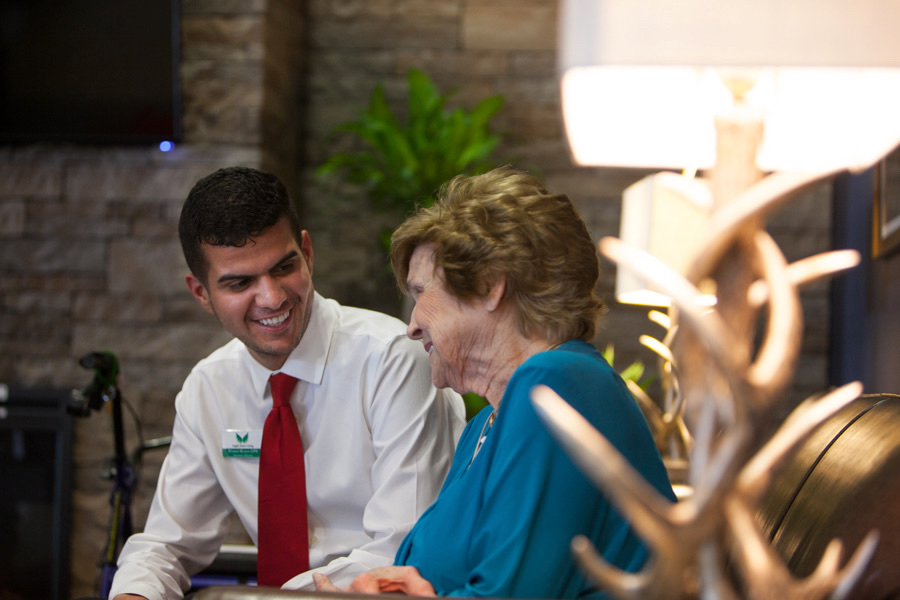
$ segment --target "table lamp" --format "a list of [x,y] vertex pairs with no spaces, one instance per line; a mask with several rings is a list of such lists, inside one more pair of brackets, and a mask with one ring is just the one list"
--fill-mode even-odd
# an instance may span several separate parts
[[[652,558],[637,574],[611,568],[583,538],[572,543],[583,568],[596,583],[619,598],[682,598],[689,589],[706,598],[775,597],[825,598],[845,593],[861,575],[875,548],[877,535],[868,535],[843,565],[831,548],[813,574],[796,579],[769,547],[753,518],[772,469],[800,439],[862,392],[858,382],[824,393],[818,401],[801,404],[771,437],[760,429],[761,417],[771,412],[792,379],[803,331],[798,286],[853,266],[859,257],[851,251],[834,251],[789,264],[763,226],[767,213],[805,189],[840,172],[867,169],[900,144],[900,0],[563,0],[560,5],[559,59],[563,118],[573,160],[580,165],[709,171],[710,209],[688,265],[674,269],[644,243],[640,249],[620,239],[602,238],[600,253],[651,283],[671,300],[671,362],[690,417],[693,442],[689,479],[694,491],[687,500],[671,505],[655,494],[606,441],[549,389],[536,389],[531,396],[544,423],[650,545]],[[644,184],[642,205],[656,209],[671,202],[672,187],[659,178]],[[710,284],[718,301],[713,308],[696,302]]]

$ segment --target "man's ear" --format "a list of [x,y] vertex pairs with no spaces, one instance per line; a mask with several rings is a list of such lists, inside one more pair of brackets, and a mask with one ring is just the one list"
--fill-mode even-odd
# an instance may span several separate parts
[[313,269],[313,250],[310,236],[307,230],[303,230],[301,233],[301,238],[300,249],[306,261],[310,275],[312,275]]
[[185,278],[189,290],[193,296],[204,309],[211,314],[215,314],[209,299],[208,291],[202,282],[193,273],[188,273]]
[[486,299],[486,305],[489,311],[495,311],[500,304],[505,294],[505,285],[506,281],[504,273],[499,273],[494,278],[487,296]]

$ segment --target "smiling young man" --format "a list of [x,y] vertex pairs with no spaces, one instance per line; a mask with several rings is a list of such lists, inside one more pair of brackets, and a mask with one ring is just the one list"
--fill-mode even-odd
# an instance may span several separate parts
[[[178,395],[172,444],[163,466],[144,532],[132,536],[123,548],[110,598],[180,599],[190,585],[190,576],[212,562],[225,536],[228,517],[235,512],[254,542],[258,542],[258,494],[262,432],[273,402],[269,376],[282,372],[299,380],[289,399],[301,437],[306,488],[309,572],[299,567],[283,587],[312,589],[312,571],[326,574],[333,580],[349,583],[356,575],[374,567],[390,564],[404,535],[435,498],[447,472],[465,418],[459,395],[433,387],[427,353],[405,335],[406,326],[397,319],[375,312],[343,306],[316,293],[313,284],[313,249],[309,234],[302,229],[283,185],[276,177],[250,168],[234,167],[217,171],[196,183],[183,207],[178,230],[188,267],[187,288],[202,307],[217,318],[234,339],[195,365]],[[236,432],[241,448],[232,448]]]

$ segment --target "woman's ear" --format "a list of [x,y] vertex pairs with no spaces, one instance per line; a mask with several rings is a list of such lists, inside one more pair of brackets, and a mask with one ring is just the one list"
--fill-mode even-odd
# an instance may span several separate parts
[[505,294],[506,284],[505,274],[499,272],[493,279],[487,296],[485,299],[487,308],[489,312],[492,312],[498,308]]

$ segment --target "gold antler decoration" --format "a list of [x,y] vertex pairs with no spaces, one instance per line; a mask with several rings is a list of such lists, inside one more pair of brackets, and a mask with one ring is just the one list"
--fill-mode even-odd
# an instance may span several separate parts
[[[800,191],[834,174],[811,176],[774,174],[760,180],[712,214],[708,236],[687,276],[681,276],[654,257],[611,237],[600,240],[599,251],[622,267],[635,270],[670,296],[672,304],[665,340],[641,339],[662,359],[666,399],[664,411],[634,389],[661,449],[689,454],[691,495],[674,504],[659,495],[603,436],[549,388],[535,387],[531,397],[543,422],[580,467],[630,521],[652,550],[652,557],[639,573],[622,572],[604,561],[585,538],[574,539],[571,546],[583,568],[596,583],[622,600],[677,599],[692,596],[725,600],[744,598],[801,598],[809,600],[844,597],[862,573],[877,545],[877,533],[871,532],[841,569],[841,543],[834,539],[811,576],[796,579],[770,547],[754,517],[774,466],[813,430],[862,393],[862,386],[854,382],[799,405],[768,441],[762,438],[760,423],[789,385],[799,351],[803,323],[798,286],[855,266],[860,258],[852,251],[831,252],[788,264],[777,245],[761,226],[765,213]],[[712,309],[698,304],[700,282],[714,281],[719,303]],[[756,315],[766,308],[767,322],[760,344],[754,343]],[[725,573],[728,560],[739,572],[740,585]]]

